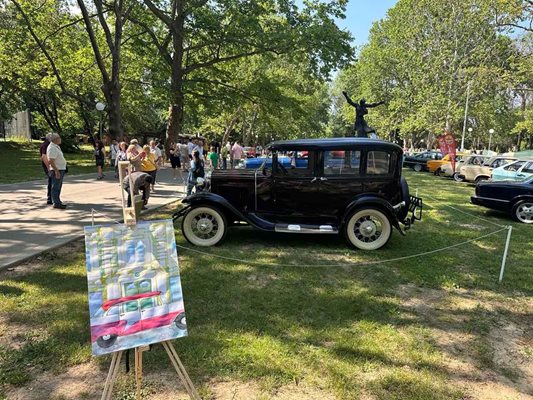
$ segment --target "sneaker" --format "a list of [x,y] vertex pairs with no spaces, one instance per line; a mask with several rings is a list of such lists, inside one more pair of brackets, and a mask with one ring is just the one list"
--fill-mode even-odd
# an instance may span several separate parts
[[60,203],[62,204],[54,204],[53,208],[60,209],[66,209],[67,207],[67,205],[65,204]]

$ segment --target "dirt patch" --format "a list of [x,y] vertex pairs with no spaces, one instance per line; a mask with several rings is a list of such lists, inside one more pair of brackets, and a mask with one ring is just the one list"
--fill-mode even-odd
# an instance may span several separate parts
[[508,399],[533,399],[533,339],[530,316],[533,310],[532,302],[528,300],[517,311],[515,299],[503,301],[487,293],[463,289],[453,290],[442,290],[423,288],[412,285],[402,285],[398,292],[404,313],[410,318],[416,318],[424,321],[424,325],[430,329],[436,345],[444,354],[444,364],[449,376],[467,395],[467,399],[491,400]]
[[[100,398],[106,376],[106,371],[102,371],[96,363],[86,363],[71,368],[65,373],[58,375],[50,373],[45,373],[38,376],[26,387],[9,390],[6,394],[8,400],[40,400],[44,399],[57,400],[95,400]],[[197,389],[203,399],[214,400],[330,400],[337,398],[327,391],[319,388],[302,385],[286,385],[279,388],[271,389],[266,388],[255,382],[225,381],[212,381]],[[170,369],[162,373],[145,373],[143,377],[143,400],[189,399],[187,392],[181,384],[176,374]],[[134,398],[135,384],[132,372],[128,375],[121,371],[114,389],[114,398]]]

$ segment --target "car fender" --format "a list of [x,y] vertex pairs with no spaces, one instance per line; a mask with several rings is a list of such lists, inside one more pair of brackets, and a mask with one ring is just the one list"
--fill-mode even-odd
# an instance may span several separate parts
[[363,195],[353,200],[346,208],[343,216],[341,221],[341,225],[343,225],[350,213],[359,208],[367,207],[371,207],[378,208],[386,214],[390,221],[393,226],[399,230],[402,234],[404,233],[401,228],[399,222],[397,215],[392,205],[386,200],[382,198],[377,196],[367,195]]
[[519,195],[514,197],[510,202],[511,206],[514,206],[517,202],[525,200],[533,200],[533,194],[531,195],[526,194],[524,195]]
[[232,205],[223,197],[217,194],[206,192],[200,192],[200,193],[189,196],[184,199],[181,203],[188,204],[188,206],[173,214],[173,221],[185,215],[191,207],[195,207],[201,205],[211,205],[216,207],[226,214],[226,218],[230,221],[235,220],[244,221],[257,229],[270,231],[274,229],[274,225],[270,222],[253,215],[245,215]]

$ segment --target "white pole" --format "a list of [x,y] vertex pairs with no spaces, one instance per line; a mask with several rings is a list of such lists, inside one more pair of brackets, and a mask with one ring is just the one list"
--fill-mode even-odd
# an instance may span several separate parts
[[468,114],[469,101],[470,89],[471,81],[469,81],[467,87],[466,101],[465,108],[464,122],[463,127],[461,143],[461,151],[464,151],[464,143],[465,139],[466,129]]
[[508,232],[502,261],[500,274],[499,279],[499,283],[501,283],[503,278],[506,262],[512,232],[512,226],[508,226]]
[[94,227],[94,214],[95,210],[93,209],[91,209],[92,227],[93,225]]

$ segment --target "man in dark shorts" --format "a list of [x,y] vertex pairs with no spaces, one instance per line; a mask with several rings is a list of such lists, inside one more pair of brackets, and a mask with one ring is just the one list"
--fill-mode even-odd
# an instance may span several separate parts
[[40,151],[41,163],[48,182],[47,185],[47,205],[53,205],[51,194],[52,179],[49,173],[50,169],[49,168],[49,162],[46,153],[48,147],[50,143],[51,133],[50,133],[45,136],[45,140],[43,142],[40,147]]

